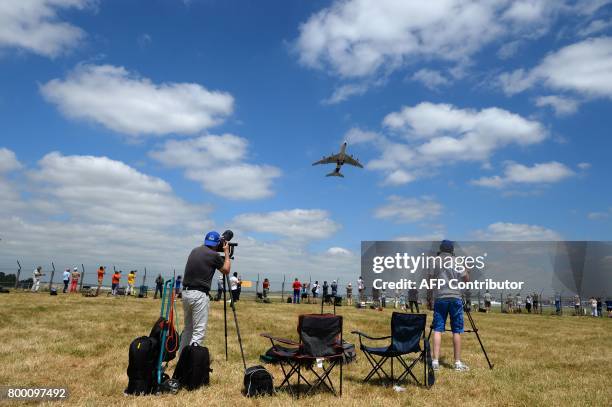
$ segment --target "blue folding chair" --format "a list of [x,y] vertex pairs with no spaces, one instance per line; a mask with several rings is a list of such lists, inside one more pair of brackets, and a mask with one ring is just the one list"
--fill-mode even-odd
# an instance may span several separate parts
[[[360,348],[373,368],[363,380],[367,383],[375,374],[382,380],[388,380],[394,383],[400,383],[410,375],[418,385],[423,385],[428,388],[434,384],[435,377],[431,361],[431,354],[429,342],[425,335],[426,319],[426,314],[413,314],[394,312],[391,319],[391,335],[382,337],[374,337],[359,331],[352,331],[352,333],[358,335]],[[370,341],[379,341],[391,339],[390,344],[382,347],[370,346],[363,343],[364,338]],[[423,377],[421,382],[412,371],[419,361],[423,363]],[[395,377],[394,370],[394,360],[399,362],[399,366],[402,370],[399,376]],[[390,361],[390,375],[385,368],[386,361]],[[416,356],[411,360],[407,356],[412,354]],[[421,347],[421,340],[424,345]]]

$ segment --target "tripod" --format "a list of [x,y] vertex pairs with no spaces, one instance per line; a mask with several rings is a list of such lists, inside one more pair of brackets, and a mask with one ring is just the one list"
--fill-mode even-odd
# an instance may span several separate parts
[[[462,299],[463,309],[464,313],[467,315],[471,328],[470,330],[464,330],[465,333],[474,333],[476,336],[487,362],[490,369],[493,369],[494,365],[491,362],[489,358],[483,343],[478,332],[479,331],[477,327],[471,314],[471,310],[467,305],[465,299]],[[430,338],[433,330],[433,321],[428,335],[428,342]],[[445,329],[448,333],[451,330]]]

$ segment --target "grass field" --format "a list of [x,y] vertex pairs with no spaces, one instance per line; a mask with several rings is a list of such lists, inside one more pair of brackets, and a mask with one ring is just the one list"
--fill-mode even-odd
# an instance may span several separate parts
[[[87,298],[76,295],[61,295],[54,297],[45,294],[13,293],[0,295],[0,384],[26,386],[67,386],[71,394],[65,404],[78,405],[258,405],[368,405],[509,405],[525,406],[546,405],[610,405],[612,394],[610,379],[612,375],[612,320],[604,318],[538,315],[473,314],[495,367],[490,371],[473,334],[464,334],[464,361],[472,367],[468,373],[458,373],[443,367],[438,374],[435,386],[429,390],[407,383],[405,392],[397,393],[390,387],[361,383],[370,366],[359,350],[357,362],[345,367],[344,394],[340,399],[324,392],[294,400],[285,392],[271,398],[247,399],[241,395],[243,370],[231,314],[228,315],[230,357],[227,363],[224,358],[223,319],[222,303],[212,303],[206,342],[214,359],[210,386],[193,392],[181,391],[178,395],[127,397],[122,394],[127,382],[126,374],[128,346],[135,337],[147,334],[159,313],[159,300],[103,297]],[[316,305],[263,304],[243,301],[237,305],[248,366],[258,363],[258,356],[270,346],[258,333],[265,332],[296,338],[297,314],[318,311]],[[378,311],[339,307],[337,311],[345,317],[345,340],[356,341],[350,330],[359,329],[373,334],[388,335],[391,310]],[[449,335],[445,335],[442,346],[443,361],[452,363],[452,346]],[[281,379],[280,370],[272,365],[271,370],[277,385]]]

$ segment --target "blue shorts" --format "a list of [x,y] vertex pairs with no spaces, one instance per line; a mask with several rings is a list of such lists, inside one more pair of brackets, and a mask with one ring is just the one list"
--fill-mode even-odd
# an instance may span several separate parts
[[454,333],[464,333],[463,308],[463,304],[461,299],[455,298],[442,298],[435,300],[434,306],[433,329],[437,332],[444,332],[446,323],[447,316],[450,314],[451,331]]

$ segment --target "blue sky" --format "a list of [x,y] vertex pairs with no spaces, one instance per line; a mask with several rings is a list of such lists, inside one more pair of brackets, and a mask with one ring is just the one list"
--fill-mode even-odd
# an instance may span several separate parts
[[[358,273],[360,240],[433,239],[551,240],[558,239],[609,240],[612,211],[610,180],[612,69],[612,6],[606,1],[514,1],[374,2],[352,1],[273,2],[159,1],[134,1],[39,0],[7,2],[0,11],[0,185],[3,221],[0,254],[3,267],[18,258],[28,264],[111,264],[160,270],[181,269],[186,255],[208,229],[234,228],[243,248],[236,265],[242,273],[344,275],[351,279]],[[332,168],[312,167],[310,163],[337,150],[344,139],[366,169],[344,168],[345,179],[323,177]]]

